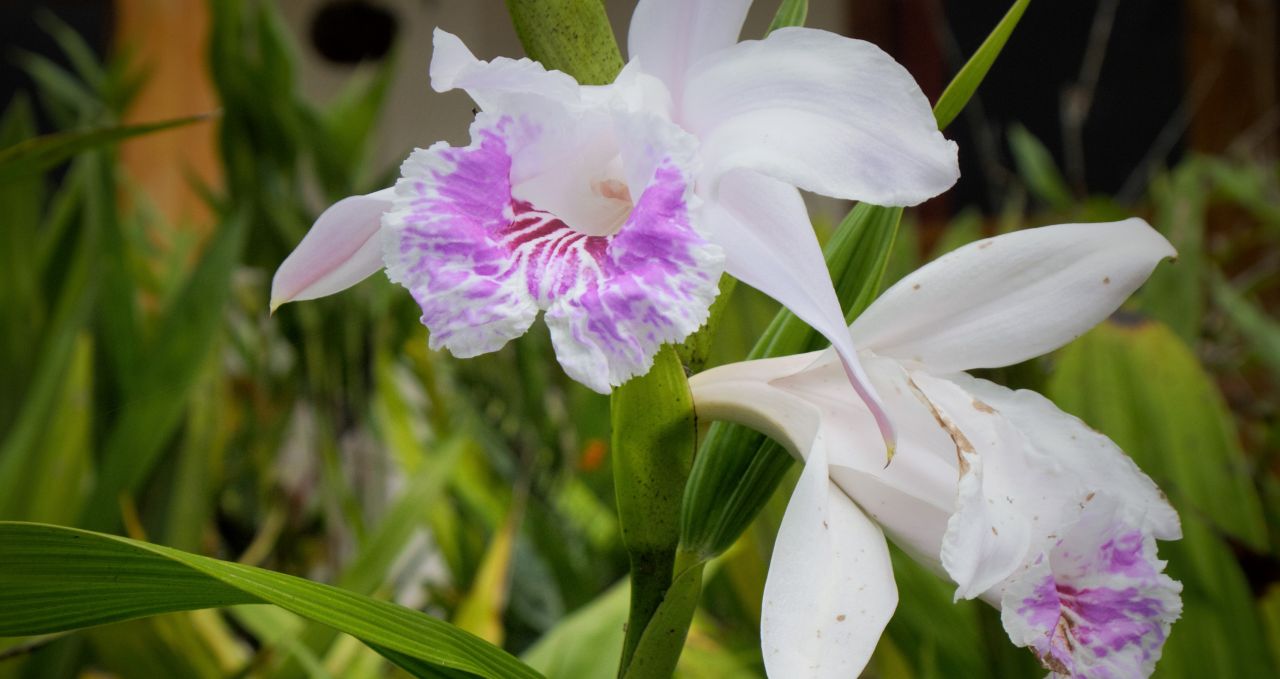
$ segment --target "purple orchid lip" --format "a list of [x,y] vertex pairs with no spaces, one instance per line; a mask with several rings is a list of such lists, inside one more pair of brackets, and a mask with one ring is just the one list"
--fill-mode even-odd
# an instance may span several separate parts
[[511,175],[516,156],[537,142],[544,125],[518,123],[510,117],[481,114],[473,128],[473,144],[462,149],[439,145],[416,153],[406,162],[394,209],[384,218],[384,253],[389,276],[409,289],[423,311],[422,322],[431,330],[431,345],[465,357],[493,351],[527,330],[539,311],[545,311],[557,357],[571,377],[601,392],[647,370],[662,343],[680,341],[705,321],[722,265],[722,254],[693,227],[692,174],[671,154],[654,159],[644,187],[629,186],[616,179],[581,178],[613,202],[639,195],[616,226],[605,224],[606,235],[593,235],[571,228],[563,218],[513,194]]
[[1059,674],[1090,679],[1149,675],[1168,635],[1172,623],[1180,615],[1179,585],[1162,572],[1164,564],[1156,559],[1154,539],[1117,515],[1119,508],[1113,497],[1087,503],[1078,522],[1032,563],[1024,574],[1015,576],[1004,598],[1006,628],[1017,632],[1047,668]]

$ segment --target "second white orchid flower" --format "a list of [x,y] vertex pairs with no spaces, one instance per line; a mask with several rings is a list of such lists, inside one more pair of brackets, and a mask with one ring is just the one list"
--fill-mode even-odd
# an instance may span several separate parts
[[583,88],[569,76],[525,60],[478,61],[452,34],[437,30],[430,77],[435,90],[464,89],[480,107],[467,148],[440,143],[409,156],[396,188],[343,200],[325,212],[275,275],[272,305],[333,294],[383,268],[410,291],[421,307],[432,345],[464,358],[493,351],[524,332],[543,310],[558,359],[569,376],[602,393],[649,369],[660,344],[681,341],[705,322],[722,269],[773,297],[828,338],[842,358],[843,369],[891,444],[894,433],[844,331],[843,317],[798,189],[884,205],[913,205],[944,191],[959,177],[955,145],[940,134],[924,94],[904,68],[872,44],[814,29],[778,29],[764,39],[736,42],[751,0],[640,0],[633,16],[628,43],[631,60],[614,84]]
[[1028,647],[1056,674],[1094,679],[1149,676],[1180,608],[1180,585],[1164,575],[1154,540],[1180,538],[1179,518],[1154,484],[1115,444],[1034,392],[1010,390],[960,371],[1015,364],[1064,345],[1110,315],[1149,275],[1159,261],[1176,254],[1167,241],[1140,219],[1114,223],[1061,225],[1021,231],[971,244],[926,265],[886,291],[850,328],[851,337],[900,434],[898,452],[887,468],[879,452],[876,424],[865,406],[847,397],[843,373],[830,351],[712,368],[690,380],[699,417],[737,421],[762,431],[786,445],[806,463],[779,530],[764,594],[761,636],[770,677],[853,677],[863,669],[896,605],[897,595],[882,529],[906,552],[956,582],[956,598],[981,598],[1000,608],[1005,629],[1015,644]]

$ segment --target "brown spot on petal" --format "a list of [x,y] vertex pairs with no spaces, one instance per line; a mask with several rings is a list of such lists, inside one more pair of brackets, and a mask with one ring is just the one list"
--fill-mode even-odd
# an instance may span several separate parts
[[846,620],[846,615],[844,614],[840,614],[835,617],[838,622],[842,622]]
[[964,458],[964,453],[975,453],[976,451],[972,444],[954,423],[943,415],[923,393],[914,382],[908,378],[908,382],[917,397],[930,411],[938,423],[949,435],[957,449],[957,457],[959,469],[962,476],[968,473],[970,465]]
[[913,284],[912,289],[915,290],[919,290],[921,286],[921,285],[917,283],[918,284]]
[[973,407],[977,410],[984,413],[993,414],[996,412],[994,408],[978,399],[974,398],[972,403]]
[[[1076,647],[1076,642],[1073,637],[1073,624],[1068,615],[1059,617],[1054,629],[1051,634],[1050,645],[1064,649],[1068,655],[1073,655]],[[1062,661],[1051,653],[1042,654],[1036,653],[1037,658],[1046,669],[1061,675],[1069,675],[1070,671]]]
[[1110,284],[1111,280],[1109,277],[1104,277],[1103,282],[1104,286]]
[[1058,675],[1069,675],[1070,671],[1062,661],[1051,655],[1047,655],[1042,656],[1037,653],[1037,657],[1044,668]]
[[992,525],[991,530],[993,534],[994,535],[998,536],[998,530],[993,526]]
[[978,249],[986,249],[992,245],[992,240],[987,240],[978,244]]
[[1090,492],[1086,495],[1085,499],[1085,503],[1090,501],[1095,497],[1096,493],[1094,492]]

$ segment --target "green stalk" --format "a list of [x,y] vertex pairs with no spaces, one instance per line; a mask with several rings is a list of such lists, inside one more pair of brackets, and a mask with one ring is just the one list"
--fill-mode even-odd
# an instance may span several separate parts
[[[689,475],[697,435],[691,394],[683,367],[673,347],[665,346],[659,353],[651,370],[645,375],[633,379],[615,390],[611,402],[613,470],[622,537],[630,557],[632,585],[630,609],[619,675],[627,673],[643,636],[671,589],[679,540],[682,493]],[[669,659],[673,666],[683,644],[685,625]],[[697,599],[695,592],[687,612],[690,618]],[[668,614],[678,619],[685,613]]]
[[[691,395],[681,357],[672,345],[661,349],[651,370],[616,389],[611,398],[613,470],[621,531],[631,564],[631,604],[618,676],[639,679],[670,676],[680,655],[700,592],[702,567],[697,563],[675,575],[676,553],[680,540],[681,503],[696,444],[696,429]],[[621,56],[600,0],[507,0],[508,10],[527,55],[549,68],[566,72],[583,84],[595,85],[611,83],[623,66]],[[697,334],[681,351],[692,364],[703,360],[709,343],[708,331]]]

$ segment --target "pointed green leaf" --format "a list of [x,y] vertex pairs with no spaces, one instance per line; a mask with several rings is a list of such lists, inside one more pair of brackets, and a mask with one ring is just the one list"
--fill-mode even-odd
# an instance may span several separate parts
[[151,123],[103,127],[44,135],[0,150],[0,183],[40,173],[82,152],[119,142],[134,137],[153,133],[210,119],[211,113]]
[[205,359],[216,345],[230,288],[230,279],[238,261],[247,226],[244,218],[232,218],[222,225],[183,288],[161,319],[147,348],[147,360],[139,364],[140,373],[129,382],[137,391],[129,394],[104,443],[97,486],[84,514],[84,519],[90,527],[108,529],[117,526],[116,504],[120,493],[133,491],[147,478],[179,424],[190,393],[196,384]]
[[808,7],[808,0],[782,0],[780,5],[768,29],[769,34],[778,28],[803,26],[807,17]]
[[505,634],[502,622],[502,614],[506,607],[512,566],[513,548],[518,520],[517,512],[513,511],[494,534],[478,569],[473,578],[470,590],[460,604],[454,616],[453,624],[494,644],[501,644]]
[[1065,180],[1058,169],[1052,156],[1045,146],[1022,125],[1014,125],[1009,132],[1009,143],[1019,174],[1032,194],[1055,210],[1064,211],[1070,209],[1076,200]]
[[505,652],[453,626],[422,613],[307,580],[115,536],[41,524],[0,522],[0,636],[19,636],[72,629],[168,612],[253,603],[271,603],[303,617],[330,625],[396,657],[402,656],[443,668],[496,679],[535,678],[541,675]]
[[940,97],[934,108],[934,112],[940,129],[947,127],[964,108],[983,80],[1015,29],[1031,0],[1017,0],[977,50],[956,75]]
[[22,468],[5,465],[4,473],[12,474],[13,484],[7,480],[0,485],[8,490],[0,495],[0,517],[45,522],[67,522],[74,521],[88,489],[93,472],[93,451],[91,445],[93,384],[92,375],[92,343],[87,333],[79,333],[76,338],[50,411],[48,423],[39,433],[31,453],[15,458],[25,463]]
[[105,78],[105,72],[94,49],[69,25],[47,8],[41,8],[34,14],[36,22],[44,32],[54,39],[79,78],[94,88],[100,87]]

